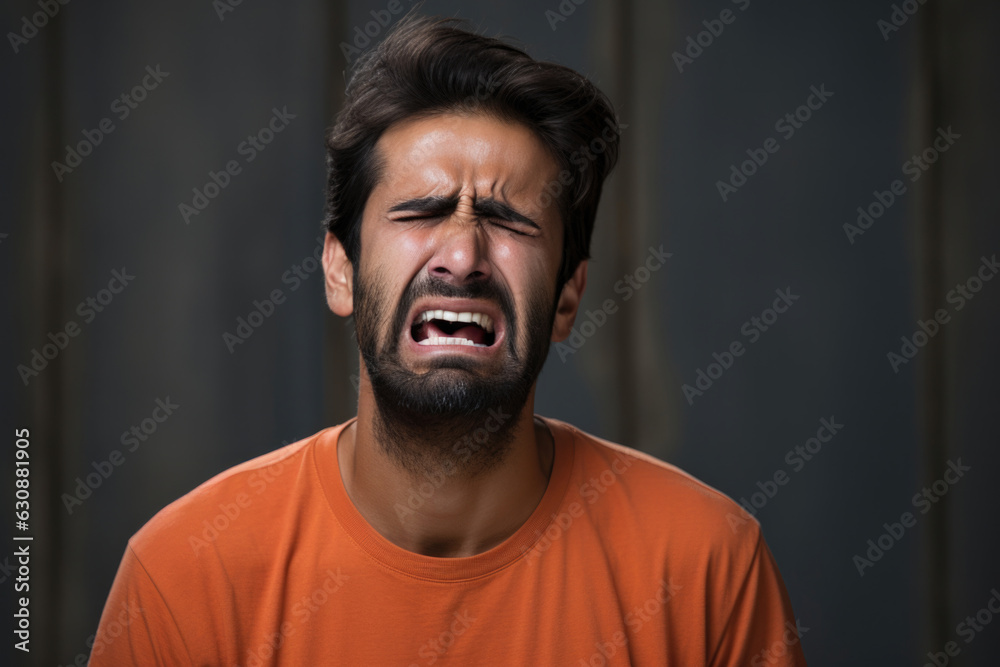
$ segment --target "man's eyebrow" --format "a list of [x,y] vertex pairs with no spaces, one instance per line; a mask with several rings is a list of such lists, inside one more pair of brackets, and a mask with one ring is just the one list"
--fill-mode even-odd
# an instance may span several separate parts
[[539,230],[542,229],[535,221],[520,213],[508,205],[491,198],[476,200],[473,206],[474,210],[479,214],[483,216],[507,221],[520,222]]
[[[408,199],[397,203],[389,208],[389,212],[406,211],[416,213],[430,213],[438,215],[442,215],[452,212],[457,206],[459,199],[455,197],[430,196],[426,197]],[[473,209],[478,215],[501,220],[524,223],[536,229],[542,229],[535,221],[514,209],[510,206],[492,198],[486,198],[474,201]]]
[[429,196],[428,197],[414,198],[402,201],[392,206],[388,212],[406,211],[420,213],[430,213],[443,214],[452,211],[458,205],[458,201],[457,197]]

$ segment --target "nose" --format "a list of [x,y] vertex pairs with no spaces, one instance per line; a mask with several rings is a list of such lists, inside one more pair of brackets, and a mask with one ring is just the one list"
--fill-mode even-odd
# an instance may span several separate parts
[[459,286],[489,278],[491,271],[488,255],[488,241],[485,231],[477,218],[469,212],[457,210],[447,220],[439,224],[434,253],[428,265],[428,271],[432,277]]

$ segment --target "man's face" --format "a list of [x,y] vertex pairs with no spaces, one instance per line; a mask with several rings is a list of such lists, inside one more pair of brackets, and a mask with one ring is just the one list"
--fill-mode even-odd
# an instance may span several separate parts
[[375,147],[383,164],[383,172],[366,205],[361,226],[361,258],[354,270],[354,307],[359,343],[385,427],[421,428],[453,433],[458,426],[476,429],[475,420],[491,408],[522,409],[545,359],[556,307],[556,278],[562,254],[563,230],[557,207],[542,195],[545,186],[557,179],[558,165],[528,128],[482,116],[445,114],[392,125]]

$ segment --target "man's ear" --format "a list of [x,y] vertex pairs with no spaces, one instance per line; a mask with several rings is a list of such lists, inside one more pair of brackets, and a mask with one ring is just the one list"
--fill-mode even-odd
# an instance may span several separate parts
[[586,284],[587,274],[587,260],[582,260],[573,274],[563,287],[557,304],[551,339],[554,342],[560,342],[569,338]]
[[348,317],[353,313],[353,267],[342,244],[334,234],[328,232],[325,241],[322,259],[325,281],[325,290],[329,307],[337,316]]

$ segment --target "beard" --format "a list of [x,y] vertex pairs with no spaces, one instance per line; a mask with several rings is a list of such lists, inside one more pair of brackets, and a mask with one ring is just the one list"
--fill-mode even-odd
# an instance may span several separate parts
[[[375,398],[374,433],[380,446],[399,466],[417,476],[455,475],[472,477],[491,470],[503,461],[514,438],[517,417],[524,407],[547,356],[556,304],[550,291],[538,287],[529,291],[523,322],[517,315],[511,293],[505,286],[491,278],[459,287],[424,274],[408,284],[390,318],[388,294],[380,274],[369,279],[354,268],[354,308],[357,339]],[[416,373],[403,366],[399,350],[410,310],[417,299],[430,296],[478,299],[494,302],[503,314],[506,331],[496,358],[488,362],[458,354],[435,356],[426,372]],[[483,367],[499,363],[499,369],[489,370]]]

